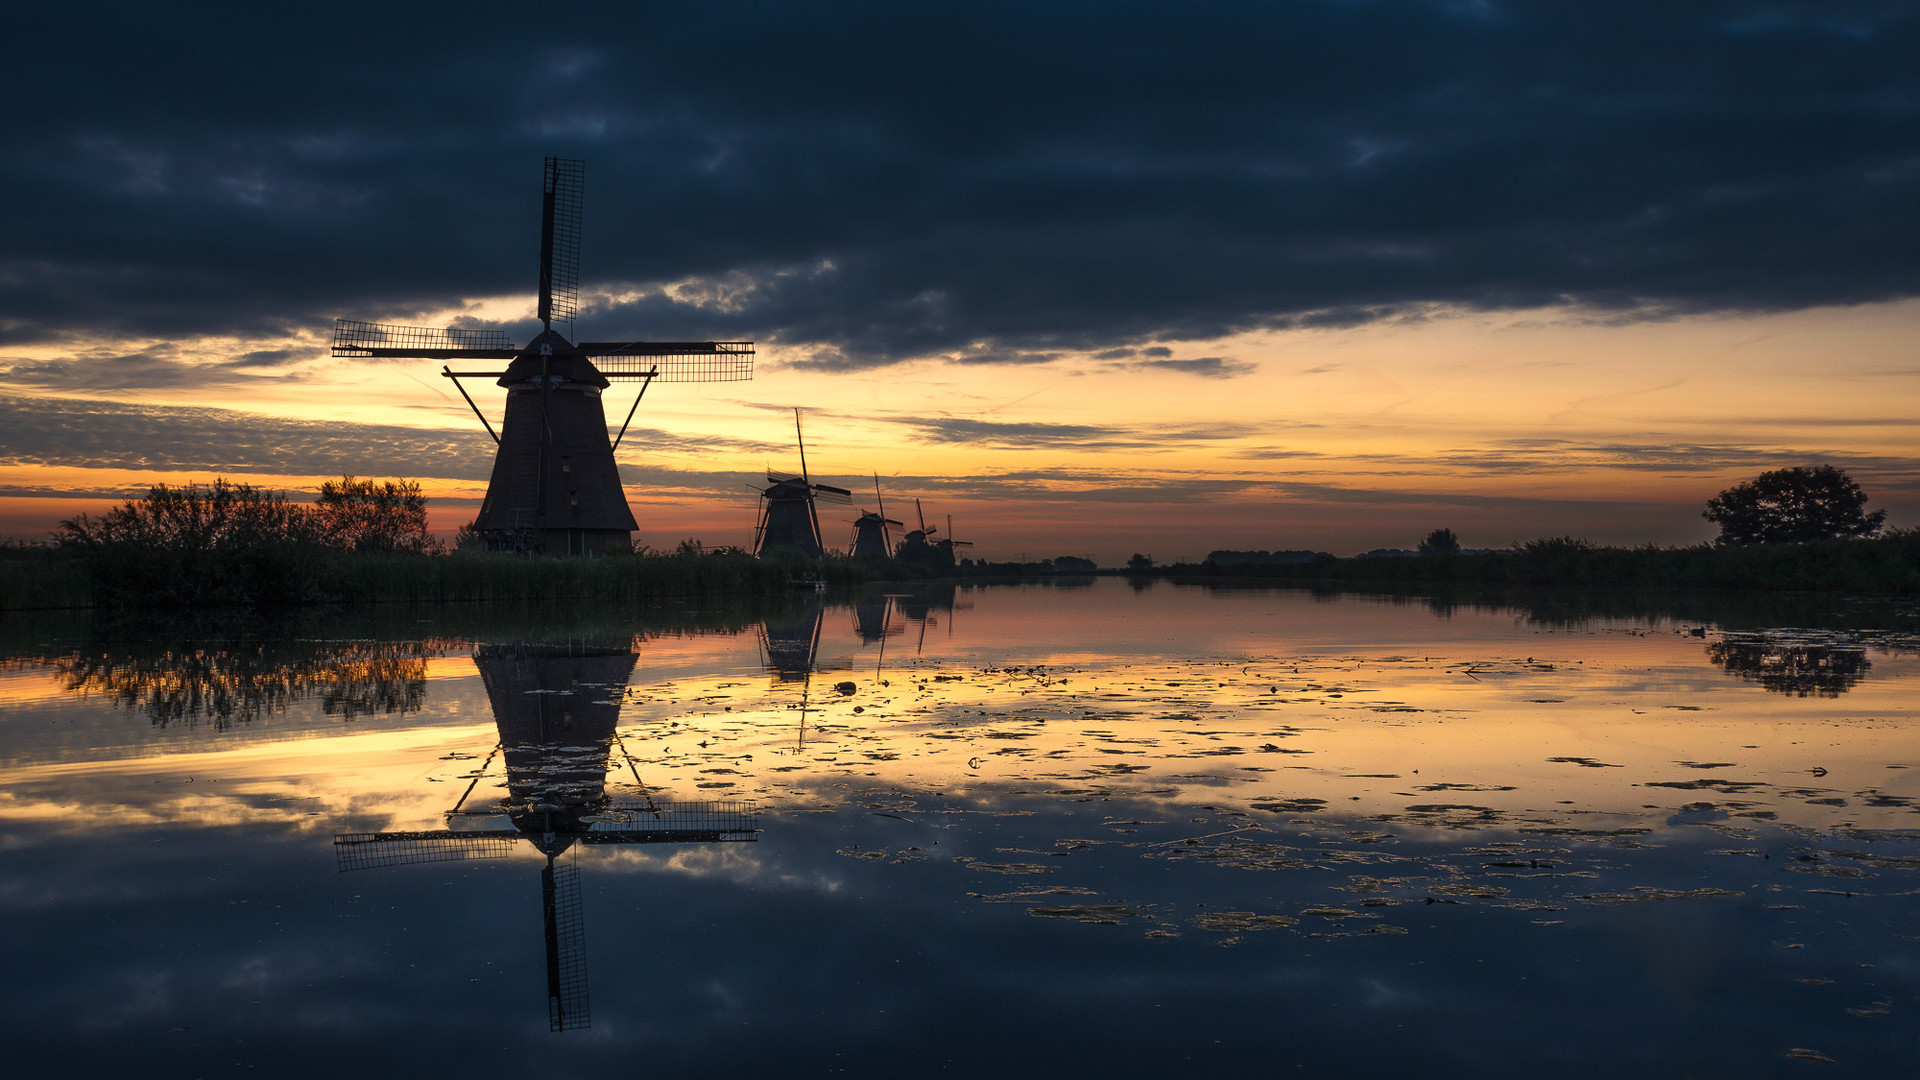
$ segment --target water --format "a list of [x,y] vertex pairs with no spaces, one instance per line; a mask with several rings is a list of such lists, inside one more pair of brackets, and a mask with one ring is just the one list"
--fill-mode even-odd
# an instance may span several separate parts
[[1920,1064],[1920,777],[1913,611],[1834,600],[1778,611],[1705,598],[1511,598],[1481,602],[1130,586],[1105,578],[1081,587],[944,588],[844,605],[781,597],[775,608],[549,613],[480,609],[136,625],[12,618],[0,675],[0,899],[8,919],[5,1043],[29,1071],[169,1077],[506,1074],[1131,1076],[1226,1068],[1308,1076],[1912,1075]]

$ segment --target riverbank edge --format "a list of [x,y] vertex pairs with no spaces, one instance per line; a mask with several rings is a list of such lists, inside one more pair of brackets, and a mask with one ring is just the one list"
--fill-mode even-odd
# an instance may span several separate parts
[[[680,596],[772,594],[819,582],[836,591],[877,584],[948,580],[972,584],[1073,580],[1101,576],[1197,583],[1267,583],[1303,586],[1646,588],[1920,595],[1920,530],[1897,530],[1881,537],[1784,545],[1611,548],[1568,538],[1546,538],[1503,551],[1434,556],[1316,557],[1287,563],[1219,565],[1211,562],[1105,569],[970,560],[924,575],[844,558],[760,560],[738,552],[547,559],[460,552],[416,555],[352,555],[318,566],[304,579],[302,594],[260,599],[254,605],[474,602],[631,601]],[[197,606],[177,599],[155,602],[127,583],[101,583],[82,555],[50,546],[21,545],[0,550],[0,611]]]

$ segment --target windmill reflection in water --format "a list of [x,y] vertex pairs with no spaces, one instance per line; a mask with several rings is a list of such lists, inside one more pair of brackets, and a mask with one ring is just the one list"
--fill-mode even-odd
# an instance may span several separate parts
[[[800,715],[795,752],[804,747],[807,719],[813,708],[811,701],[811,677],[816,672],[847,665],[845,660],[823,662],[820,646],[827,605],[816,601],[783,618],[765,620],[758,629],[765,668],[776,688],[798,686],[801,698],[796,708]],[[937,623],[938,614],[946,613],[950,634],[958,589],[951,583],[935,583],[905,592],[877,594],[861,598],[851,605],[854,635],[861,645],[878,645],[873,680],[884,687],[887,639],[905,634],[909,625],[917,626],[916,657],[924,648],[927,629]],[[833,689],[840,694],[853,693],[854,685],[850,680],[836,683]]]
[[[555,1032],[590,1026],[584,923],[577,866],[555,860],[576,846],[754,841],[758,832],[756,816],[748,804],[736,802],[658,802],[645,792],[636,800],[616,801],[606,793],[606,776],[611,754],[617,746],[640,782],[617,732],[622,693],[638,659],[630,647],[524,643],[481,646],[474,652],[501,738],[448,815],[447,829],[346,834],[334,838],[341,872],[408,864],[509,857],[524,839],[546,856],[542,885],[550,1027]],[[466,810],[466,802],[497,757],[503,758],[508,793],[498,806]],[[505,815],[511,828],[454,828],[458,822]]]

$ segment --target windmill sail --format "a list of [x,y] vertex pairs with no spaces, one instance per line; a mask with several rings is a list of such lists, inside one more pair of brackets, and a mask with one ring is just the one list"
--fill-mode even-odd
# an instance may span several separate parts
[[331,354],[336,357],[371,358],[482,359],[513,359],[518,348],[509,341],[505,331],[489,329],[441,328],[375,323],[337,318]]
[[542,209],[541,268],[538,316],[549,330],[554,321],[572,322],[578,313],[578,270],[584,190],[584,161],[550,157],[545,159]]
[[523,835],[518,829],[459,831],[443,830],[350,834],[337,835],[334,841],[339,870],[343,872],[401,865],[480,859],[504,858],[510,856]]
[[591,1020],[583,912],[577,868],[570,863],[558,867],[550,857],[542,875],[550,1030],[556,1032],[587,1028]]

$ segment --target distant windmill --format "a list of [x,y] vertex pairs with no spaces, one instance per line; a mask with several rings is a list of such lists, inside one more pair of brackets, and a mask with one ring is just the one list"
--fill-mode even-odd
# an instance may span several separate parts
[[973,546],[972,542],[955,540],[953,536],[951,515],[947,515],[947,537],[937,542],[936,547],[945,550],[945,561],[950,564],[954,562],[956,548]]
[[930,547],[932,533],[937,531],[937,526],[929,527],[925,521],[921,500],[916,497],[915,502],[918,528],[907,532],[901,541],[899,555],[908,558],[908,549]]
[[800,411],[796,407],[795,416],[802,472],[798,477],[767,474],[768,485],[762,492],[762,506],[755,534],[754,553],[761,558],[777,551],[792,551],[811,558],[818,558],[825,552],[816,504],[821,501],[850,506],[852,493],[847,489],[811,482],[807,471]]
[[[450,378],[498,446],[487,494],[474,525],[491,549],[567,555],[628,548],[636,526],[612,455],[651,382],[707,382],[751,379],[754,353],[753,342],[573,342],[552,327],[556,320],[571,325],[578,311],[578,260],[584,184],[584,162],[548,157],[545,162],[538,313],[544,331],[524,348],[510,344],[504,331],[416,327],[337,319],[332,354],[337,357],[511,361],[505,371],[455,371],[443,363],[442,375]],[[462,377],[495,378],[508,393],[498,435],[459,382]],[[619,434],[609,441],[602,392],[616,380],[642,382]]]
[[854,559],[869,559],[884,560],[892,558],[893,546],[888,526],[900,526],[904,523],[886,517],[877,472],[874,476],[875,495],[879,509],[878,513],[865,510],[855,522],[851,554]]
[[[555,1032],[590,1027],[584,921],[577,870],[571,863],[556,865],[556,858],[576,845],[748,842],[757,839],[757,821],[751,810],[738,803],[656,803],[649,797],[617,803],[604,791],[609,755],[616,742],[621,694],[637,658],[630,648],[522,645],[478,647],[474,655],[494,713],[501,740],[447,816],[449,829],[341,834],[334,841],[341,872],[418,863],[509,857],[524,838],[546,857],[542,883],[550,1028]],[[495,758],[504,755],[508,795],[498,807],[474,811],[461,809]],[[505,816],[511,828],[453,829],[455,818]]]

